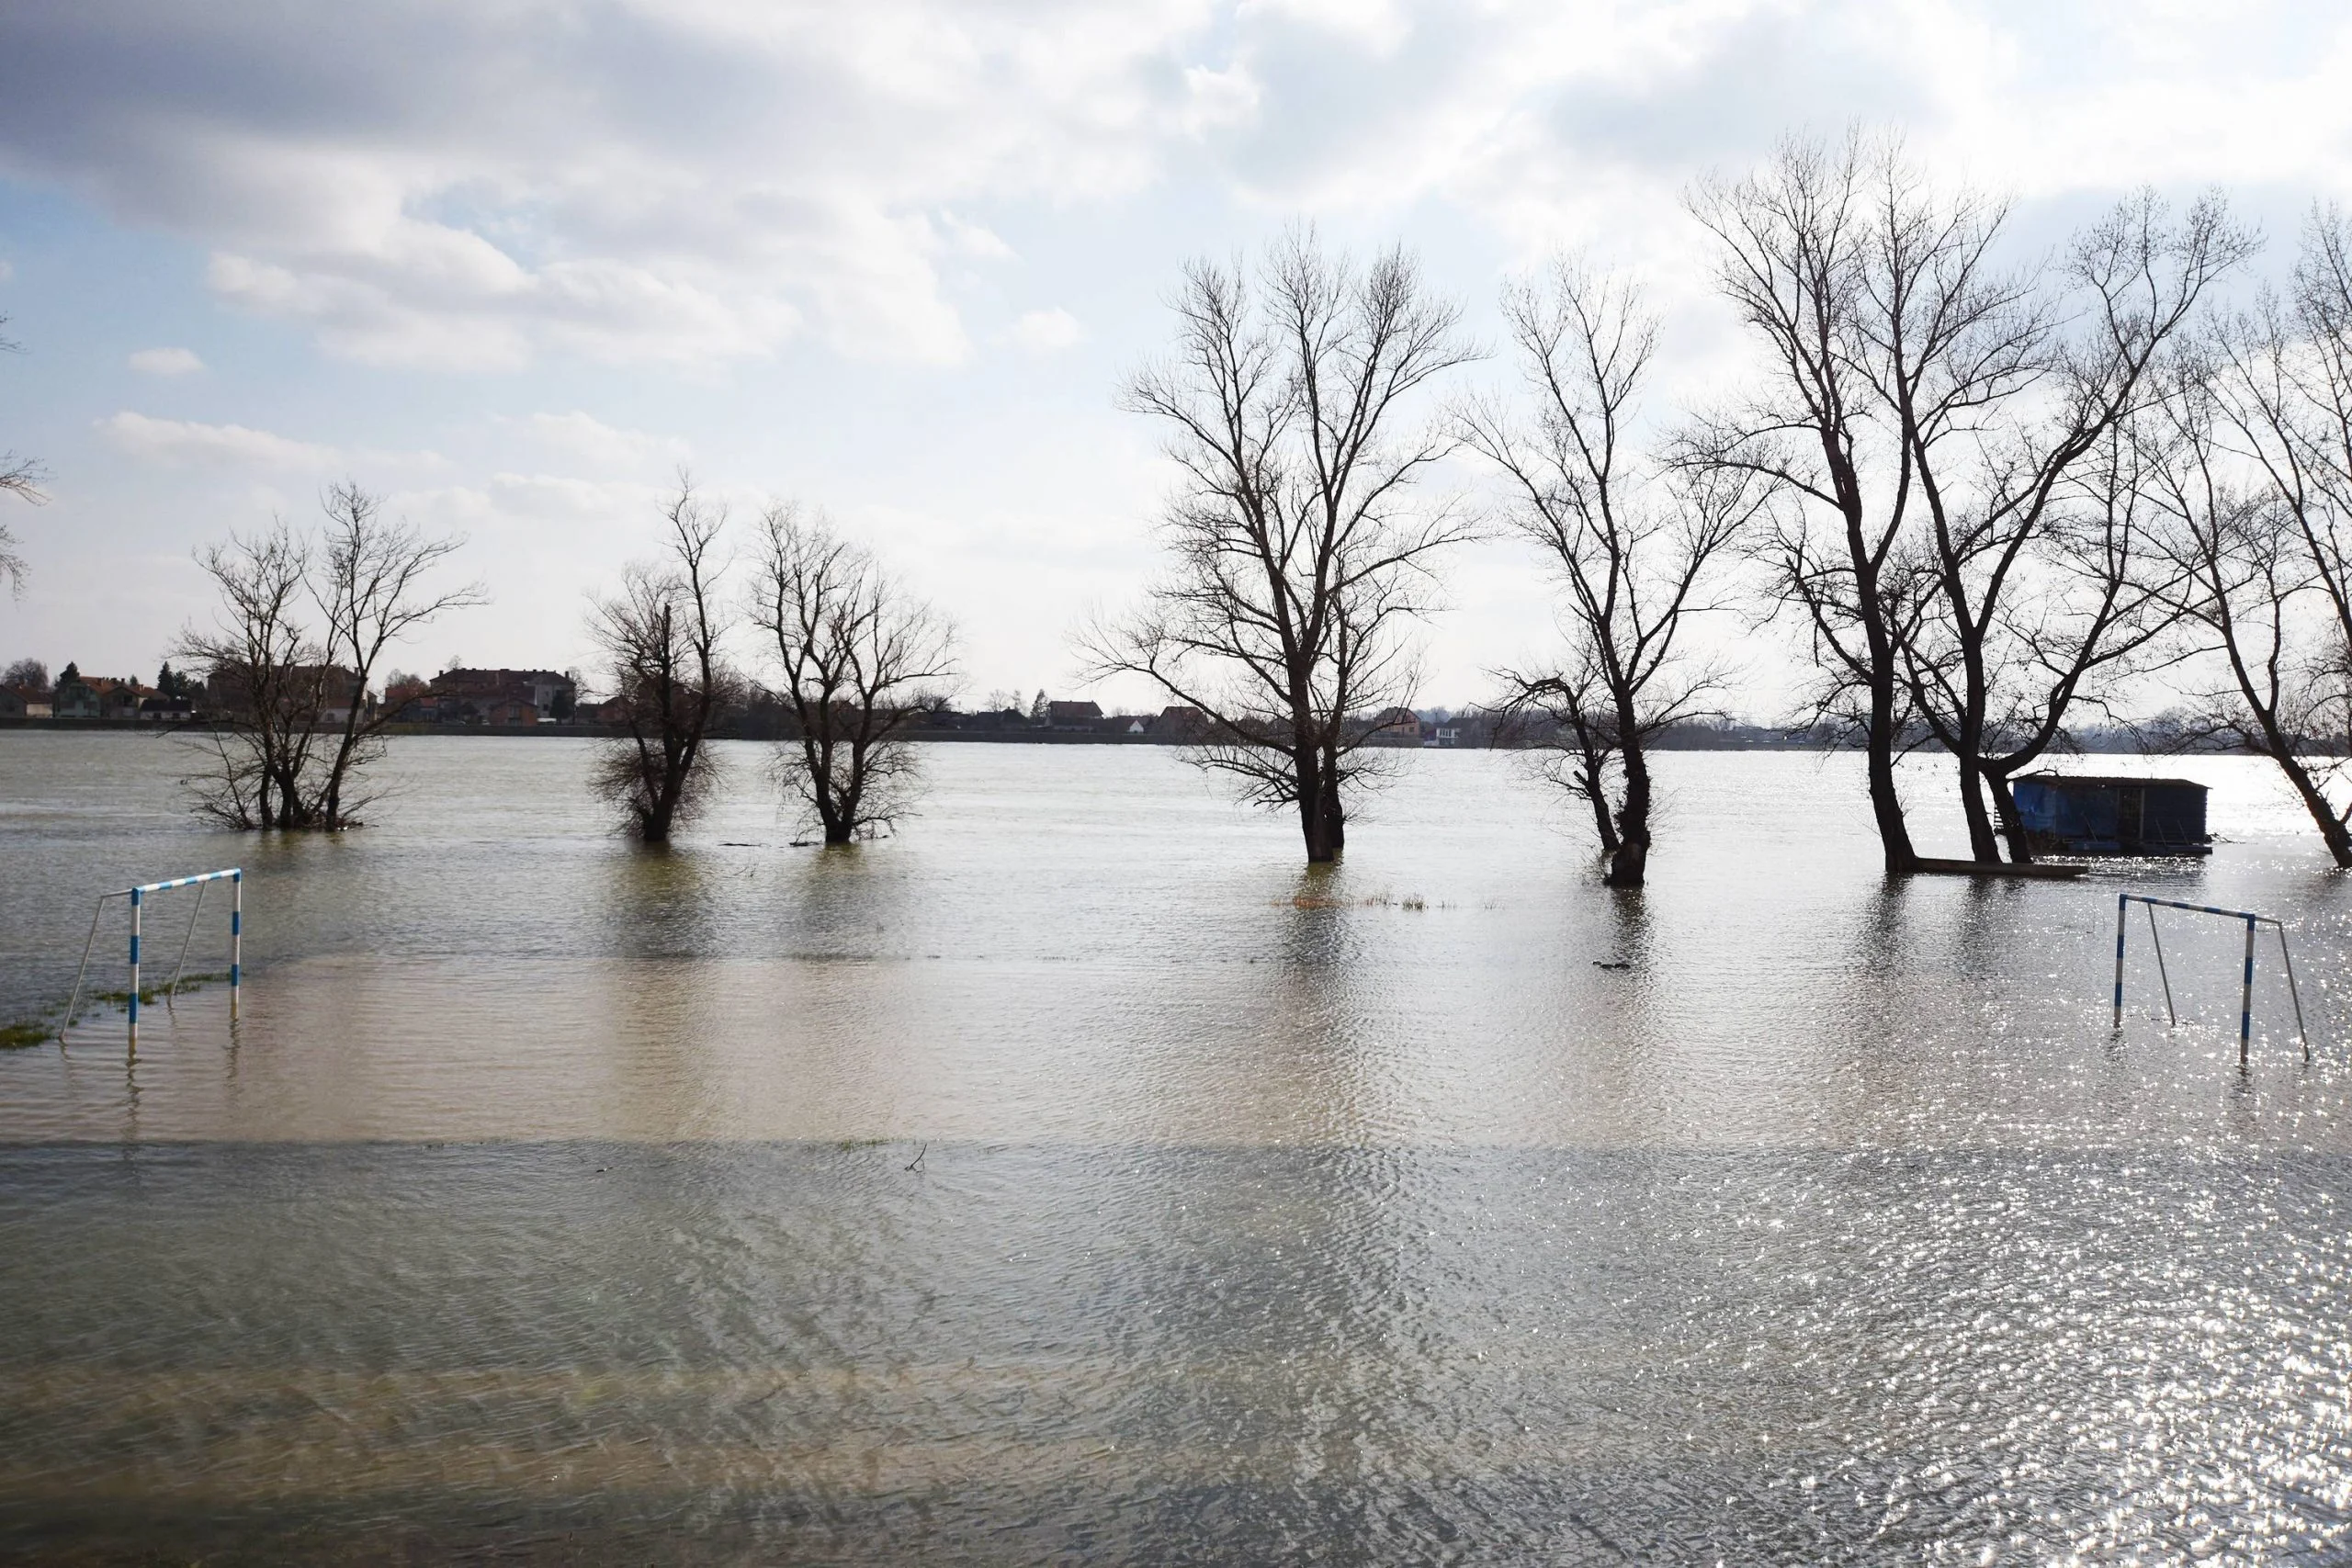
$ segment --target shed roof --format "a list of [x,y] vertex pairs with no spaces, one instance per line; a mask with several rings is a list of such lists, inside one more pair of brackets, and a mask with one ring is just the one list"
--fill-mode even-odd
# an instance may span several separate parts
[[2208,786],[2195,781],[2177,778],[2148,777],[2134,775],[2073,775],[2043,772],[2018,776],[2015,782],[2032,782],[2050,784],[2097,787],[2138,786],[2157,786],[2207,791]]

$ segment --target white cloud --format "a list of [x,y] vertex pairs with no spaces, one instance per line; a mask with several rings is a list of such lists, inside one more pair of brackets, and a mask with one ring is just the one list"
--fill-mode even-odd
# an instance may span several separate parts
[[1190,98],[1174,56],[1211,17],[1204,0],[1152,0],[1106,10],[1071,0],[1020,6],[876,0],[857,6],[720,0],[595,9],[555,24],[539,6],[458,7],[397,0],[326,27],[161,0],[100,0],[42,13],[11,39],[10,92],[0,99],[0,167],[75,186],[130,220],[186,232],[212,249],[211,287],[237,308],[305,323],[330,353],[368,363],[507,371],[552,352],[614,363],[707,366],[767,355],[806,332],[857,357],[954,362],[970,347],[941,265],[1010,262],[1002,238],[961,210],[969,202],[1011,197],[1064,200],[1141,187]]
[[174,466],[199,465],[289,469],[324,469],[341,460],[334,448],[303,442],[234,423],[216,424],[154,418],[126,410],[97,423],[99,430],[119,449],[141,460]]
[[610,425],[580,410],[566,413],[537,412],[525,419],[497,421],[500,425],[519,431],[546,450],[586,466],[604,468],[641,468],[649,465],[683,463],[691,457],[691,448],[684,440]]
[[1075,345],[1083,336],[1082,328],[1077,319],[1064,309],[1053,308],[1028,311],[1020,316],[1004,334],[1005,340],[1023,352],[1039,355],[1054,354]]
[[183,347],[157,347],[134,352],[129,358],[129,367],[143,374],[170,377],[193,373],[203,368],[202,361],[194,352]]
[[0,113],[0,170],[84,190],[126,219],[186,233],[211,250],[211,288],[238,309],[303,323],[331,354],[380,365],[511,372],[546,355],[701,368],[772,355],[806,335],[856,357],[953,363],[970,351],[957,299],[969,269],[1022,265],[985,213],[1136,197],[1184,173],[1276,210],[1404,214],[1434,198],[1522,236],[1575,223],[1658,227],[1698,168],[1752,160],[1786,128],[1880,118],[1911,126],[1923,150],[2032,193],[2217,179],[2344,187],[2352,26],[2339,11],[2276,0],[2222,8],[2085,0],[1140,0],[1133,5],[980,0],[707,0],[568,9],[397,0],[291,26],[269,10],[158,0],[17,8]]

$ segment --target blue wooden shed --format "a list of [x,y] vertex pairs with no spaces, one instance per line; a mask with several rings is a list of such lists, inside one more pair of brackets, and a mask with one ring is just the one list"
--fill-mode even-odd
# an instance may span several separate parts
[[2186,779],[2065,775],[2041,772],[2012,780],[2013,796],[2030,852],[2037,854],[2147,856],[2201,856],[2211,853],[2211,840],[2206,826],[2208,787]]

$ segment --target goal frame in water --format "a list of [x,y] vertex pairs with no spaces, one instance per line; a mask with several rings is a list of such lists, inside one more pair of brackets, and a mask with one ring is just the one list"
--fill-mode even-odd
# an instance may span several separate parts
[[2162,908],[2215,916],[2244,922],[2245,932],[2240,1018],[2240,1066],[2245,1066],[2249,1057],[2256,932],[2259,926],[2268,925],[2277,932],[2304,1059],[2308,1063],[2312,1054],[2283,923],[2274,918],[2256,913],[2125,893],[2118,896],[2115,968],[2113,990],[2113,1028],[2120,1031],[2122,1024],[2127,917],[2130,905],[2136,902],[2147,908],[2151,939],[2171,1022],[2178,1024],[2155,919],[2155,909]]
[[242,867],[235,867],[141,885],[99,895],[74,988],[58,1036],[61,1045],[74,1021],[97,930],[107,901],[127,897],[130,908],[128,955],[129,977],[127,1010],[129,1038],[135,1043],[138,1032],[141,993],[142,914],[147,895],[196,886],[198,894],[172,978],[164,992],[167,1006],[180,981],[200,915],[207,886],[225,879],[232,886],[229,985],[231,1020],[237,1017],[242,980]]

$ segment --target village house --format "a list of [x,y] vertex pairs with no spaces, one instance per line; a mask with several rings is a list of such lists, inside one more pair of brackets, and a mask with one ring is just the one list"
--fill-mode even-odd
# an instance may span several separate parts
[[431,723],[516,726],[571,718],[578,694],[572,679],[555,671],[455,668],[434,677],[418,709],[419,716]]
[[55,717],[83,720],[137,719],[142,700],[159,694],[153,689],[132,681],[101,677],[75,676],[59,681],[51,696],[51,711]]
[[[329,665],[287,666],[278,676],[277,701],[284,705],[317,701],[316,722],[331,727],[346,724],[356,706],[364,713],[368,710],[368,700],[356,672],[344,667]],[[221,665],[209,671],[187,705],[193,711],[215,716],[233,716],[247,713],[253,705],[251,685],[243,667]]]
[[1400,706],[1393,706],[1377,712],[1371,720],[1364,738],[1366,744],[1380,746],[1418,747],[1424,743],[1421,719],[1413,710]]

